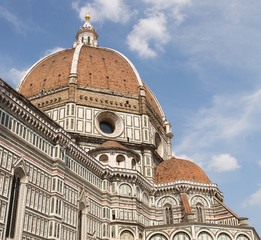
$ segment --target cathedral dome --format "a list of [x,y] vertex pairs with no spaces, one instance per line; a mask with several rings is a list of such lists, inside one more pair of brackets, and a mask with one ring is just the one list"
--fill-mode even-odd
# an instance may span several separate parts
[[[150,89],[141,79],[138,72],[135,67],[129,59],[118,51],[108,48],[99,47],[97,41],[98,36],[95,29],[91,25],[88,17],[85,23],[79,30],[76,35],[76,41],[71,49],[67,49],[56,52],[44,57],[32,66],[25,75],[19,84],[18,91],[30,100],[34,105],[45,113],[73,136],[78,144],[88,151],[95,148],[106,140],[116,140],[119,142],[126,142],[127,145],[144,143],[148,144],[152,147],[158,162],[171,156],[171,144],[170,140],[173,136],[170,123],[166,119],[162,109],[156,98]],[[150,129],[153,129],[153,135],[149,134]],[[135,149],[134,145],[129,147]]]
[[[73,48],[55,53],[48,56],[39,61],[26,75],[20,87],[20,92],[26,96],[31,96],[39,93],[43,88],[45,91],[69,85],[69,77],[73,67],[77,68],[75,74],[77,74],[77,84],[79,85],[93,87],[95,88],[108,89],[125,93],[139,94],[138,86],[143,84],[138,79],[137,75],[128,62],[124,57],[113,50],[105,48],[82,45],[79,55],[75,53],[76,49]],[[75,58],[74,55],[78,55]]]
[[150,90],[142,81],[135,67],[127,57],[113,49],[98,47],[97,42],[98,36],[96,32],[87,20],[84,26],[80,28],[76,36],[77,41],[72,49],[63,50],[49,55],[40,60],[32,66],[21,81],[18,88],[19,92],[30,99],[36,98],[38,96],[47,92],[55,92],[69,87],[70,83],[75,83],[78,89],[92,89],[95,91],[109,91],[122,96],[126,95],[133,96],[137,98],[141,95],[141,90],[145,90],[145,96],[147,101],[155,113],[163,120],[164,114],[155,96]]
[[158,165],[155,169],[155,183],[159,184],[162,183],[172,182],[180,180],[184,180],[188,181],[206,183],[211,183],[211,182],[203,170],[197,165],[189,160],[179,159],[172,157],[171,159],[163,161],[163,162]]

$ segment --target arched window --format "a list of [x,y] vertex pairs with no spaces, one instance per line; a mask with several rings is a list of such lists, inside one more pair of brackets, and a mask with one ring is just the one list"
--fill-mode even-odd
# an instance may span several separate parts
[[203,214],[203,208],[201,207],[204,207],[200,204],[197,204],[196,207],[196,213],[197,221],[199,222],[203,222],[204,221]]
[[197,240],[198,239],[199,240],[213,240],[212,236],[208,233],[206,232],[201,232],[198,236]]
[[122,232],[120,236],[120,240],[134,240],[134,238],[133,234],[129,231],[126,230]]
[[238,234],[237,240],[249,240],[249,239],[246,235],[242,234],[240,234],[239,236]]
[[132,159],[131,164],[132,169],[135,170],[136,168],[136,160],[134,159]]
[[20,183],[20,178],[15,174],[13,177],[12,185],[11,190],[9,202],[9,208],[7,221],[6,232],[6,237],[14,238],[16,221],[17,209],[19,193]]
[[117,155],[116,160],[118,164],[119,167],[121,164],[122,168],[124,165],[125,157],[124,156],[120,154],[121,155]]
[[90,45],[90,37],[88,37],[88,45]]
[[115,233],[115,226],[112,226],[111,234],[112,238],[115,238],[116,234]]
[[164,206],[165,222],[167,224],[173,224],[173,211],[171,205],[168,204]]
[[116,160],[118,162],[120,162],[125,161],[125,157],[122,155],[117,155]]
[[175,234],[173,240],[190,240],[190,238],[188,234],[184,232],[177,232],[179,233]]
[[78,201],[79,207],[78,211],[78,215],[76,219],[78,220],[77,223],[77,240],[83,240],[87,239],[87,232],[85,228],[86,228],[87,220],[88,206],[88,202],[87,195],[85,189],[83,189],[80,193],[80,195]]
[[222,233],[218,235],[218,240],[231,240],[231,239],[228,234],[224,233]]
[[139,240],[142,240],[143,238],[143,236],[141,232],[139,235]]
[[106,235],[106,225],[104,223],[103,228],[103,237],[107,236]]
[[156,234],[154,235],[149,239],[152,240],[167,240],[167,239],[164,235],[160,234]]
[[143,203],[146,203],[144,204],[149,205],[149,198],[147,194],[145,193],[144,192],[142,199]]
[[155,145],[157,153],[161,156],[163,155],[163,148],[161,139],[159,134],[156,132],[155,135]]
[[53,230],[52,232],[53,228],[53,222],[50,222],[49,229],[49,236],[52,236]]
[[129,196],[133,195],[132,194],[132,190],[130,186],[126,184],[121,184],[123,185],[120,185],[119,191],[120,195]]

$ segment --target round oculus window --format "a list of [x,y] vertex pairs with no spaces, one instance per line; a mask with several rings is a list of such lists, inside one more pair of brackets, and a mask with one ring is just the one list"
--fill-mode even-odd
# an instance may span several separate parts
[[100,128],[102,132],[108,134],[112,134],[114,132],[115,128],[115,126],[114,126],[110,123],[106,121],[101,121],[99,124]]
[[98,131],[103,135],[109,137],[116,137],[120,135],[123,132],[124,126],[122,118],[113,112],[108,111],[105,111],[101,112],[96,115],[95,124]]

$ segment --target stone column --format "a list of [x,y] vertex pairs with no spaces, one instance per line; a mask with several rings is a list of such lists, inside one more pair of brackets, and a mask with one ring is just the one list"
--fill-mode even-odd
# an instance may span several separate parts
[[19,194],[17,210],[17,215],[15,229],[15,237],[14,239],[18,240],[22,240],[23,230],[24,222],[24,218],[26,201],[27,191],[27,187],[28,177],[26,176],[21,179]]
[[87,207],[83,210],[82,211],[82,221],[81,232],[82,240],[87,240],[87,223],[88,225],[87,216],[88,211]]

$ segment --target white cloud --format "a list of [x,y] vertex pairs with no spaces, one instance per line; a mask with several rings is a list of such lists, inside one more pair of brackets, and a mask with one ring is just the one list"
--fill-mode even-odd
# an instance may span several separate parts
[[246,92],[239,94],[213,97],[213,101],[209,103],[207,107],[202,108],[193,114],[188,114],[187,122],[183,126],[185,130],[183,134],[183,138],[176,140],[175,151],[178,154],[185,154],[192,157],[197,152],[197,157],[192,159],[206,169],[215,170],[218,172],[224,171],[228,171],[239,168],[240,166],[237,160],[230,155],[226,154],[222,154],[213,156],[213,152],[228,152],[233,155],[242,153],[247,145],[247,139],[260,134],[261,130],[260,120],[261,116],[261,88],[253,92]]
[[261,188],[260,188],[248,198],[243,205],[245,207],[250,206],[248,205],[253,206],[261,206]]
[[191,3],[191,0],[167,0],[169,1],[163,0],[143,0],[143,2],[151,4],[155,7],[159,9],[167,9],[174,6],[182,6],[187,5]]
[[132,31],[128,34],[127,38],[127,42],[130,50],[137,52],[139,56],[145,58],[149,58],[156,57],[159,51],[164,51],[164,45],[171,40],[171,34],[169,30],[169,25],[173,25],[178,26],[186,19],[186,15],[182,13],[182,9],[190,4],[191,0],[176,0],[166,1],[162,0],[158,1],[152,0],[142,0],[148,5],[144,12],[145,17],[139,19],[138,23],[134,24]]
[[190,160],[190,161],[194,162],[193,157],[189,156],[185,154],[176,155],[174,151],[172,154],[175,158],[180,159]]
[[54,53],[64,50],[64,48],[60,47],[56,47],[49,49],[44,52],[42,56],[43,57],[47,56]]
[[206,65],[210,62],[218,63],[220,65],[232,68],[236,71],[244,69],[254,69],[260,72],[261,57],[260,59],[261,46],[256,43],[261,41],[261,34],[259,30],[261,26],[261,17],[260,13],[261,3],[255,0],[251,0],[247,2],[242,0],[222,0],[214,2],[198,0],[200,1],[194,1],[185,8],[182,11],[188,21],[181,25],[181,27],[175,29],[172,36],[174,47],[182,51],[185,56],[189,58],[191,67],[196,65],[198,73],[206,72]]
[[20,33],[24,33],[23,29],[24,30],[28,28],[26,26],[19,18],[18,20],[17,16],[12,13],[5,8],[4,8],[0,6],[0,17],[4,18],[6,20],[14,26],[16,30]]
[[152,7],[152,9],[161,11],[161,13],[167,14],[169,18],[170,18],[174,19],[176,24],[179,25],[185,20],[186,15],[183,12],[182,14],[182,9],[191,5],[191,0],[167,0],[169,1],[163,0],[142,0],[146,3],[151,5]]
[[214,171],[221,172],[232,171],[237,169],[241,167],[238,163],[237,159],[232,156],[231,155],[226,153],[227,154],[223,154],[213,155],[211,160],[208,165],[208,168]]
[[[261,107],[260,103],[261,99],[261,89],[254,91],[256,92],[224,96],[217,96],[213,97],[213,100],[209,107],[203,108],[197,111],[194,115],[189,117],[186,127],[186,132],[185,136],[175,148],[177,153],[184,152],[196,151],[195,152],[204,150],[209,147],[223,143],[233,142],[239,140],[239,137],[249,135],[258,131],[261,132],[261,127],[259,120],[261,117]],[[235,145],[239,143],[234,142]]]
[[95,0],[91,3],[86,2],[85,6],[81,6],[80,7],[79,2],[76,1],[72,3],[72,7],[77,11],[81,20],[84,20],[84,18],[87,12],[90,12],[91,17],[93,22],[103,22],[104,20],[108,20],[114,22],[124,23],[128,21],[132,15],[136,13],[136,11],[131,11],[127,5],[125,4],[124,0]]
[[[137,11],[133,10],[135,3],[127,2],[132,5],[128,6],[126,0],[94,0],[90,1],[85,1],[82,5],[79,0],[72,3],[72,7],[78,12],[80,19],[84,20],[85,12],[90,12],[92,17],[92,21],[97,22],[109,21],[121,23],[129,22],[134,25],[132,32],[128,35],[133,38],[132,33],[140,29],[144,30],[141,25],[144,21],[152,21],[150,13],[153,11],[164,16],[165,20],[164,27],[166,30],[168,38],[174,43],[173,46],[185,56],[189,59],[188,63],[199,75],[206,71],[204,66],[211,61],[223,65],[233,67],[234,71],[237,71],[236,67],[241,68],[254,68],[259,71],[261,62],[261,46],[255,44],[261,41],[261,36],[260,27],[261,17],[259,10],[261,6],[261,2],[254,0],[245,1],[243,0],[222,0],[213,2],[202,0],[195,1],[189,0],[142,0],[143,4],[140,3],[138,23],[135,18],[129,21]],[[129,38],[127,41],[130,49],[137,52],[141,51],[140,56],[145,52],[145,57],[156,57],[158,50],[155,45],[145,39],[141,44],[138,37],[133,40],[130,48]],[[143,43],[144,50],[139,46]],[[164,44],[161,44],[161,49],[164,49]]]
[[7,73],[5,73],[4,77],[8,82],[12,83],[13,86],[17,86],[22,78],[26,73],[28,70],[29,69],[23,70],[19,70],[15,68],[11,68]]
[[166,24],[167,24],[166,18],[164,14],[159,14],[146,18],[140,19],[138,23],[134,26],[132,31],[127,37],[127,42],[130,50],[137,52],[139,56],[145,58],[154,57],[157,55],[157,51],[161,51],[163,49],[163,45],[167,43],[170,39]]
[[[0,71],[2,75],[1,77],[15,88],[17,87],[21,79],[22,79],[29,69],[29,68],[22,68],[13,67],[9,69],[8,68],[8,67],[3,61],[1,62],[0,63]],[[49,49],[44,52],[41,57],[44,57],[51,54],[65,49],[60,47],[54,47],[56,48]],[[7,68],[8,70],[6,70]]]
[[261,166],[261,159],[258,163],[259,166]]
[[195,163],[196,164],[203,169],[207,169],[206,163],[200,160],[207,158],[205,157],[207,157],[205,153],[191,153],[191,155],[183,154],[176,154],[175,150],[174,152],[173,150],[172,154],[175,158],[180,159],[188,160]]

